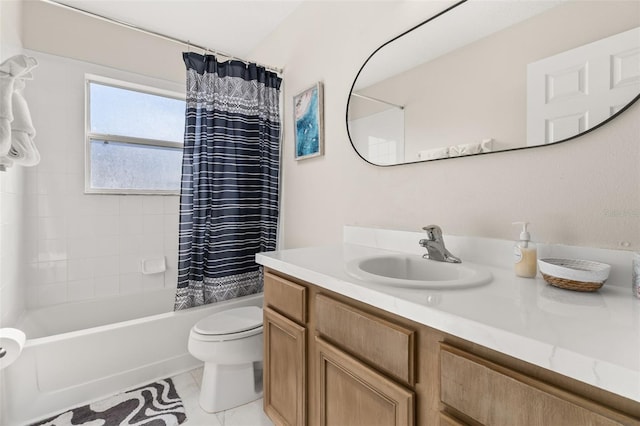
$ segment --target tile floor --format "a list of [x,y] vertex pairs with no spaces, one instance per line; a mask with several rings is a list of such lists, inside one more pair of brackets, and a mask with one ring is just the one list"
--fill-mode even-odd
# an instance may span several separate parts
[[263,400],[261,399],[239,407],[215,414],[208,413],[201,409],[198,403],[203,367],[171,377],[176,388],[184,404],[187,416],[187,421],[181,425],[188,426],[273,426],[273,424],[263,411]]

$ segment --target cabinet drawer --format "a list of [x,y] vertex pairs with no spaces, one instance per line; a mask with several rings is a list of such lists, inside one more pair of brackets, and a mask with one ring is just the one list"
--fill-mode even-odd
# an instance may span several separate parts
[[528,425],[607,425],[638,425],[638,421],[627,417],[596,403],[484,359],[442,343],[440,352],[441,372],[441,401],[448,406],[484,425],[507,425],[511,426]]
[[415,335],[413,331],[345,304],[336,301],[324,295],[317,295],[315,300],[316,310],[316,328],[319,333],[353,355],[400,381],[410,385],[415,385],[414,347]]
[[307,320],[306,299],[307,291],[305,287],[270,273],[266,272],[264,275],[264,293],[265,305],[272,307],[275,310],[295,321],[301,324],[305,324]]

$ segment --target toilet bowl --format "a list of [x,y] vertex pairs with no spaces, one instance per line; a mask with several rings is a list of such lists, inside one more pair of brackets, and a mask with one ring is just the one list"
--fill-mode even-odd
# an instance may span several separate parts
[[208,412],[218,412],[242,405],[262,397],[263,322],[262,308],[254,306],[246,306],[218,312],[201,320],[191,329],[188,344],[188,350],[191,355],[204,362],[204,369],[199,400],[200,407]]

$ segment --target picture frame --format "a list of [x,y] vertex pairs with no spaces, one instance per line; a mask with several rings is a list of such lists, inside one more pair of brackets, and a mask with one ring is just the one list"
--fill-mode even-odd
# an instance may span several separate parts
[[323,85],[321,81],[317,83],[301,92],[293,97],[294,131],[294,147],[295,159],[298,160],[320,156],[324,154],[324,140]]

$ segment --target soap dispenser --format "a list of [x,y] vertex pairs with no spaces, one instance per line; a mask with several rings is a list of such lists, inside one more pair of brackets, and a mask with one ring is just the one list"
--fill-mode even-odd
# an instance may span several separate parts
[[514,271],[517,276],[529,278],[534,278],[537,273],[537,252],[536,245],[530,241],[531,238],[527,228],[529,224],[528,222],[514,222],[513,225],[522,225],[519,241],[517,241],[514,247]]

